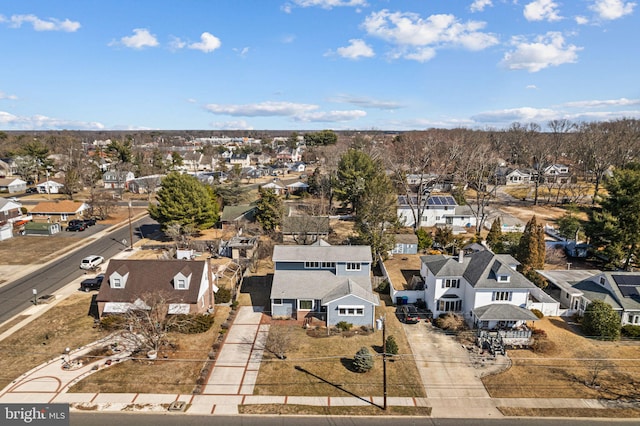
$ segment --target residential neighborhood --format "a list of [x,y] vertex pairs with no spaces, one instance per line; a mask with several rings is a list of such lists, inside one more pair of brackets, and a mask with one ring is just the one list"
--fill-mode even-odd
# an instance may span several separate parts
[[[634,257],[612,250],[589,229],[593,184],[575,167],[551,161],[546,168],[517,167],[502,176],[502,158],[491,158],[495,168],[476,179],[452,169],[440,174],[418,168],[407,174],[410,157],[400,170],[395,162],[352,147],[354,136],[339,134],[340,158],[332,164],[323,156],[327,147],[306,145],[304,136],[265,141],[251,138],[180,138],[164,154],[157,145],[145,168],[106,154],[110,148],[151,154],[148,144],[124,146],[117,138],[78,145],[88,160],[87,169],[70,174],[51,157],[49,168],[5,179],[7,186],[0,201],[0,250],[1,290],[15,281],[34,286],[28,278],[30,271],[67,265],[66,254],[104,256],[104,263],[55,278],[57,288],[43,293],[34,287],[26,316],[8,317],[0,326],[0,344],[37,344],[45,348],[64,347],[43,352],[38,361],[20,361],[0,390],[0,402],[17,400],[41,375],[60,374],[64,387],[49,390],[49,401],[68,402],[72,410],[104,410],[111,395],[122,395],[124,407],[136,406],[123,395],[138,394],[157,410],[167,411],[177,395],[188,395],[190,413],[239,414],[247,402],[300,400],[302,405],[319,396],[332,405],[350,391],[343,403],[351,407],[353,394],[365,396],[374,402],[366,410],[380,410],[386,393],[378,384],[381,373],[389,374],[391,413],[408,403],[410,415],[447,417],[451,407],[434,392],[433,384],[455,390],[447,364],[433,364],[432,357],[459,357],[473,379],[459,379],[481,391],[482,403],[469,399],[469,415],[484,417],[521,413],[516,404],[552,404],[546,396],[525,391],[506,391],[505,382],[520,386],[517,376],[556,383],[579,408],[590,403],[609,413],[606,401],[620,394],[634,402],[635,371],[624,368],[637,362],[636,330],[640,329],[639,281]],[[432,150],[416,135],[368,135],[368,150],[386,149],[400,142]],[[616,367],[588,376],[571,368],[574,359],[597,357],[614,360]],[[611,214],[623,215],[612,207],[619,189],[602,174]],[[531,360],[569,361],[543,373]],[[331,389],[308,381],[313,375],[345,384]],[[67,316],[77,318],[75,333],[59,331]],[[635,170],[621,165],[610,173],[622,179]],[[369,353],[372,362],[361,368],[357,357]],[[36,250],[47,262],[25,262]],[[112,380],[115,376],[141,375],[144,380]],[[51,331],[30,332],[35,323]],[[219,397],[232,398],[226,405],[215,403]],[[101,243],[115,252],[104,255]]]

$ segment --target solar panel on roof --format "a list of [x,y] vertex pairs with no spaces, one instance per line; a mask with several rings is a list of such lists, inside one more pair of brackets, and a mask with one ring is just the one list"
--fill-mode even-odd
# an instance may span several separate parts
[[640,286],[640,275],[612,275],[612,277],[616,283],[620,286],[621,285],[625,285]]
[[638,291],[638,287],[629,285],[621,285],[623,286],[619,286],[620,290],[624,297],[636,297],[640,296],[640,294]]

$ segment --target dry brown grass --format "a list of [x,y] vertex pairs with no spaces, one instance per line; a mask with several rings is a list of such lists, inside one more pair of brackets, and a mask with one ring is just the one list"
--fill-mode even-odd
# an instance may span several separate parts
[[[638,367],[640,359],[640,342],[605,342],[588,339],[580,335],[578,330],[559,318],[545,318],[536,322],[535,327],[545,330],[551,344],[545,353],[535,353],[529,350],[510,350],[508,354],[513,363],[512,367],[500,374],[483,378],[483,382],[491,396],[501,398],[513,397],[548,398],[604,398],[608,399],[627,398],[638,398],[640,394],[640,371]],[[596,366],[604,367],[597,380],[599,388],[589,386],[584,383],[590,383]],[[599,358],[603,361],[592,361]]]
[[499,407],[499,410],[503,415],[511,417],[574,417],[597,418],[640,418],[640,409],[636,408],[608,408],[604,409],[594,408],[528,408],[506,407]]
[[[351,337],[336,336],[326,337],[310,337],[302,327],[292,327],[296,343],[295,347],[286,354],[287,360],[280,360],[266,353],[261,365],[254,394],[263,395],[332,396],[359,396],[363,397],[383,395],[383,364],[380,356],[376,356],[374,368],[366,373],[357,373],[351,370],[351,363],[354,355],[363,346],[368,348],[372,354],[380,353],[382,344],[382,333],[378,331],[370,334],[356,334]],[[394,316],[394,306],[388,307],[383,305],[378,310],[377,314],[387,313],[387,335],[394,335],[399,347],[399,355],[387,362],[388,396],[425,397],[425,392],[410,349],[401,325]]]
[[117,393],[127,392],[146,393],[192,393],[196,385],[196,381],[207,359],[208,354],[220,330],[220,326],[229,315],[229,307],[216,306],[215,321],[211,329],[204,333],[187,335],[178,333],[171,333],[170,338],[176,349],[170,349],[159,352],[158,360],[152,361],[147,359],[142,355],[137,355],[134,360],[129,360],[99,371],[89,376],[70,388],[69,392],[81,393],[88,392]]
[[417,407],[389,406],[386,411],[375,405],[359,406],[316,406],[285,404],[262,404],[258,405],[241,405],[238,408],[240,414],[257,414],[286,415],[290,414],[301,415],[349,416],[378,416],[383,415],[392,416],[396,415],[411,416],[430,416],[432,411],[431,407]]
[[0,388],[4,387],[21,374],[47,361],[62,355],[66,347],[77,348],[86,345],[107,335],[93,327],[93,317],[89,316],[89,311],[92,295],[87,293],[78,293],[70,296],[30,323],[26,325],[13,335],[0,342]]

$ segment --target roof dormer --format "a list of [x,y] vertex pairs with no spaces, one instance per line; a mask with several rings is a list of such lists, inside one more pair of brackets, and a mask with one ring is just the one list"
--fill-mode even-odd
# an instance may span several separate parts
[[188,290],[189,288],[190,282],[192,275],[191,269],[187,266],[184,268],[174,276],[173,280],[174,290]]
[[124,289],[126,285],[127,280],[129,276],[129,269],[127,266],[123,266],[112,273],[109,277],[109,284],[111,288],[116,289]]

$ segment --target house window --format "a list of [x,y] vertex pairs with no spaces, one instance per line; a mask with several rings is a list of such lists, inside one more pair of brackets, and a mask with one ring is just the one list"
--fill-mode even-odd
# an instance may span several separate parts
[[442,312],[458,312],[462,310],[462,300],[458,299],[440,299],[438,305],[438,310]]
[[335,262],[322,262],[322,268],[335,268]]
[[346,270],[349,271],[360,271],[361,269],[361,264],[359,263],[351,262],[346,264]]
[[493,295],[492,300],[495,301],[511,301],[512,299],[512,292],[504,291],[496,291],[498,292],[493,292]]
[[446,217],[445,221],[446,223],[447,224],[452,225],[453,223],[453,218],[451,217]]
[[497,281],[500,282],[509,282],[510,280],[510,276],[508,275],[499,275]]
[[182,279],[178,279],[177,282],[176,288],[179,289],[186,289],[186,280]]
[[599,282],[600,284],[604,286],[605,284],[605,279],[604,277],[600,277]]
[[113,278],[112,283],[113,281],[113,287],[116,288],[122,288],[122,282],[120,278]]
[[298,309],[301,310],[312,310],[313,308],[313,300],[299,300],[298,305]]
[[338,311],[340,316],[363,316],[364,314],[364,306],[338,306]]
[[458,279],[453,279],[447,278],[449,279],[444,279],[442,282],[442,288],[459,288],[460,284],[460,280]]
[[318,262],[305,262],[305,268],[310,269],[316,269],[320,267],[320,263]]
[[282,299],[273,299],[273,305],[282,305],[283,303]]

